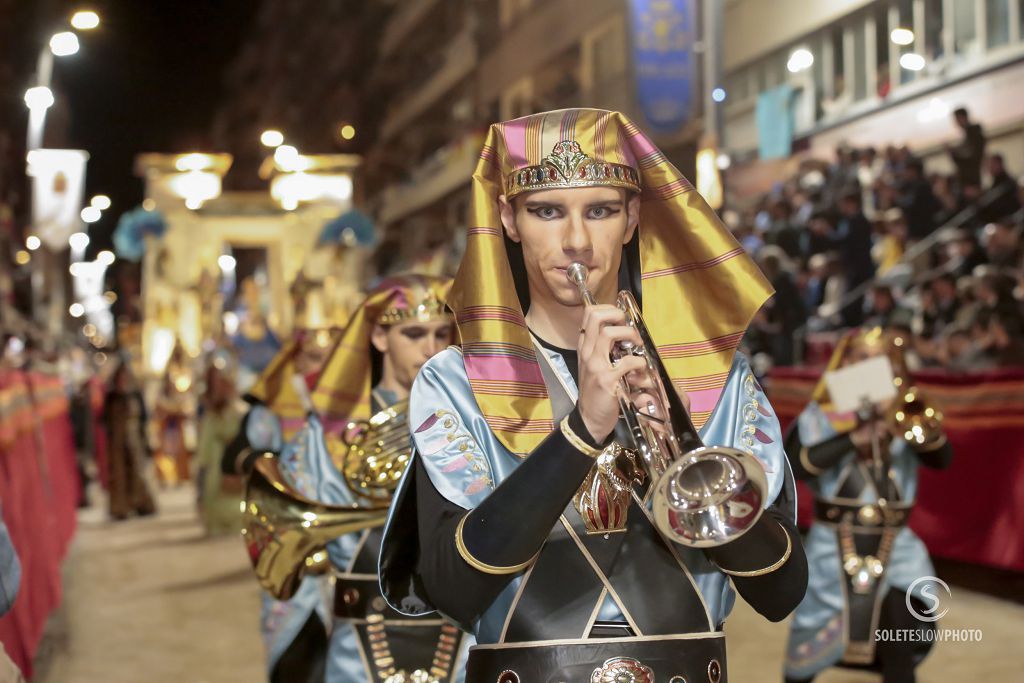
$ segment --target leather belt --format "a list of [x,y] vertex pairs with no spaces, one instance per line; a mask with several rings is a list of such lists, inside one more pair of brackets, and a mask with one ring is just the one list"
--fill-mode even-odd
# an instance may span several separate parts
[[846,503],[823,499],[814,499],[814,517],[816,521],[832,524],[837,524],[849,514],[849,519],[854,520],[852,525],[854,530],[860,532],[874,530],[885,527],[899,527],[906,526],[913,504],[888,502],[884,504],[872,503]]
[[727,683],[724,635],[717,634],[700,637],[634,637],[512,643],[471,647],[466,672],[465,683],[588,683],[592,681],[684,681],[688,683]]

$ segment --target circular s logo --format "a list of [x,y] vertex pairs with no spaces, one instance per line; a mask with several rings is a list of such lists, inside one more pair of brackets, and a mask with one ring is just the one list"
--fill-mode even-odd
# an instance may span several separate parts
[[[943,607],[943,601],[951,596],[951,591],[949,587],[942,579],[932,576],[925,576],[917,579],[909,586],[906,597],[906,605],[910,613],[918,619],[927,622],[934,622],[943,617],[948,611],[948,606]],[[912,601],[911,596],[919,584],[924,584],[919,591],[921,597],[926,604],[926,608],[919,611]],[[938,587],[945,591],[945,597],[941,596]]]

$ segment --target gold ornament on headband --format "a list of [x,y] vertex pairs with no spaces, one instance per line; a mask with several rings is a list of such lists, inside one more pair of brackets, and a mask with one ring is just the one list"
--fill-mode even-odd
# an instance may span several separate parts
[[433,292],[427,291],[420,303],[405,308],[391,307],[385,310],[377,319],[377,323],[384,326],[393,325],[411,321],[428,322],[441,319],[447,316],[444,303],[438,299]]
[[593,159],[582,150],[578,142],[571,140],[565,140],[555,144],[551,154],[544,158],[539,165],[518,169],[509,174],[506,179],[506,198],[511,198],[524,192],[550,189],[601,186],[617,187],[638,192],[640,191],[640,183],[637,171],[628,165],[606,162]]

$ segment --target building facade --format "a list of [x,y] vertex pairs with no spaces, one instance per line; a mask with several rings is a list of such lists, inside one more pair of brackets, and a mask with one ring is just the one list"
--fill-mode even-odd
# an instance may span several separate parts
[[618,0],[551,0],[542,2],[534,0],[414,0],[401,4],[388,19],[380,36],[373,92],[389,96],[387,109],[366,161],[367,192],[385,237],[380,266],[385,269],[451,270],[457,262],[468,211],[470,181],[488,124],[536,112],[574,106],[589,106],[620,110],[635,116],[628,42],[628,3]]
[[811,3],[793,0],[766,3],[755,0],[732,0],[726,5],[724,44],[726,146],[740,163],[730,173],[735,187],[751,192],[766,190],[787,164],[783,161],[742,164],[755,159],[764,130],[757,125],[758,101],[787,88],[793,147],[804,155],[831,158],[837,145],[865,146],[906,145],[928,158],[930,167],[946,171],[943,146],[961,135],[952,122],[951,111],[964,105],[985,128],[990,140],[989,151],[1004,153],[1008,159],[1024,159],[1024,115],[1017,104],[1024,98],[1024,3],[1020,0],[821,0]]

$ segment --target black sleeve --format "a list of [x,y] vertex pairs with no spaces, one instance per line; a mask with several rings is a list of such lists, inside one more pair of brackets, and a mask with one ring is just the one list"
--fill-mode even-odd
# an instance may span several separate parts
[[[456,540],[461,522],[463,548],[479,565],[495,568],[510,568],[527,564],[538,552],[595,461],[572,445],[557,427],[481,504],[469,512],[445,499],[435,488],[422,464],[416,459],[416,499],[419,554],[416,573],[429,603],[459,623],[469,624],[485,611],[518,571],[495,573],[473,565],[460,553]],[[593,443],[584,430],[580,437]],[[570,417],[570,424],[583,425]]]
[[848,434],[839,434],[827,440],[813,446],[804,446],[800,437],[798,426],[795,422],[790,428],[785,440],[784,447],[795,476],[798,480],[814,479],[835,464],[844,456],[856,449]]
[[[808,580],[808,568],[800,534],[797,529],[795,516],[796,498],[795,482],[787,468],[780,493],[752,528],[735,541],[707,550],[706,554],[717,565],[729,574],[737,591],[761,615],[773,622],[781,621],[798,606],[805,594]],[[788,546],[790,555],[779,566],[774,567],[785,555]]]
[[953,456],[953,450],[949,442],[944,439],[942,445],[931,450],[919,451],[915,450],[918,458],[923,465],[932,469],[941,470],[947,469],[951,464]]

